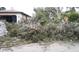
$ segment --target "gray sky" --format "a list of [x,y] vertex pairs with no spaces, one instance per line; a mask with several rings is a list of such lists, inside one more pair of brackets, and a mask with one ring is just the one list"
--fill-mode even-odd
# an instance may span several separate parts
[[0,7],[5,7],[9,10],[12,9],[24,12],[30,15],[34,14],[33,13],[33,8],[36,7],[57,7],[58,6],[63,7],[72,6],[70,7],[75,6],[77,6],[78,8],[79,4],[79,0],[0,0]]

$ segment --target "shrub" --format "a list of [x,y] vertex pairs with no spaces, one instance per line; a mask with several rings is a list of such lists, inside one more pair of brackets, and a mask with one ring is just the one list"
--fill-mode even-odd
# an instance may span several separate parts
[[74,22],[72,21],[77,21],[79,18],[79,14],[75,12],[68,12],[70,13],[65,13],[65,16],[68,16],[69,20],[69,21]]
[[[79,23],[78,25],[76,21],[76,23],[72,22],[71,24],[71,22],[67,24],[64,24],[61,22],[62,25],[59,24],[61,23],[57,23],[51,22],[43,26],[41,25],[42,26],[38,29],[33,29],[29,27],[26,26],[26,23],[25,25],[21,24],[22,25],[15,24],[11,24],[7,23],[7,28],[9,33],[7,33],[9,34],[2,39],[5,39],[0,41],[2,42],[6,42],[6,46],[7,45],[10,45],[8,44],[7,43],[13,44],[11,46],[13,45],[20,44],[19,42],[24,42],[22,43],[29,41],[34,43],[37,42],[41,41],[46,42],[50,42],[55,40],[59,40],[64,41],[62,40],[66,41],[64,40],[68,41],[72,41],[70,40],[75,41],[77,41],[79,37],[78,35],[79,33],[78,31],[77,33],[78,29]],[[15,40],[15,44],[13,43]],[[20,39],[19,40],[19,41],[16,40]],[[61,26],[61,31],[60,29]]]

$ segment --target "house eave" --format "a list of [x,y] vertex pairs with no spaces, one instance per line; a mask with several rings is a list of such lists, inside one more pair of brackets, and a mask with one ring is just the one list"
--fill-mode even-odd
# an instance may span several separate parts
[[17,11],[0,11],[0,13],[19,13],[29,17],[31,17],[31,16],[23,12]]

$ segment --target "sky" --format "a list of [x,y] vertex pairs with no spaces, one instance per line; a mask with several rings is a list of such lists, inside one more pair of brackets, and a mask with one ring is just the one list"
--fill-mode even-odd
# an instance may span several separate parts
[[24,13],[28,14],[32,16],[33,12],[34,13],[33,9],[37,7],[68,7],[66,6],[71,7],[75,6],[74,7],[76,6],[77,8],[79,5],[79,0],[0,0],[0,7],[7,7],[5,8],[9,10],[13,9],[19,11],[26,12]]

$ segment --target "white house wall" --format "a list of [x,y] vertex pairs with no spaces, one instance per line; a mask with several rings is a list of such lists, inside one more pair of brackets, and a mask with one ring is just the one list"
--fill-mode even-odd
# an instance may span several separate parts
[[27,22],[27,16],[26,16],[22,14],[18,14],[16,15],[17,17],[17,23],[26,22]]
[[18,14],[16,15],[17,17],[17,23],[19,23],[23,20],[21,20],[22,18],[22,14]]

